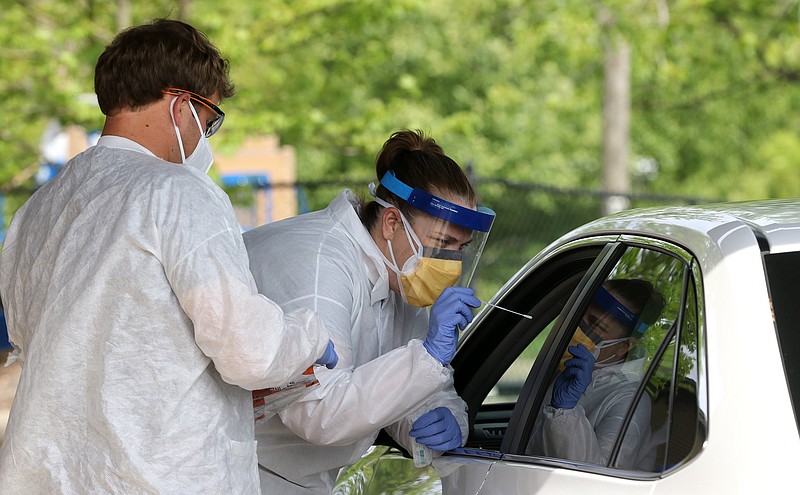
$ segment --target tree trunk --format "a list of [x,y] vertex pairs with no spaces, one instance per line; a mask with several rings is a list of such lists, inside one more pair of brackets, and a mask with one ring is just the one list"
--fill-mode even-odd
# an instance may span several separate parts
[[124,29],[131,25],[131,9],[129,0],[117,0],[116,21],[117,33]]
[[603,185],[606,195],[603,206],[603,215],[615,213],[626,209],[630,206],[629,145],[630,115],[630,48],[624,39],[614,35],[605,42],[605,59],[603,113]]
[[191,0],[179,0],[177,19],[187,23],[191,15],[191,10],[192,4]]

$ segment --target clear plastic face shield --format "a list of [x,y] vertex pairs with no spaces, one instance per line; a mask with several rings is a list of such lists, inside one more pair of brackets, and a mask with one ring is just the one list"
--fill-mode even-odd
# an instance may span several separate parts
[[[641,320],[638,316],[603,287],[600,287],[591,304],[579,322],[577,328],[568,346],[582,344],[592,353],[596,360],[595,368],[618,364],[613,355],[600,359],[603,349],[613,350],[616,346],[625,346],[629,350],[636,342],[638,337],[642,335],[649,325]],[[567,349],[562,357],[559,366],[560,371],[564,369],[564,362],[573,357]]]
[[[411,304],[424,307],[432,304],[444,288],[451,286],[469,286],[477,268],[487,238],[496,215],[491,209],[479,206],[475,209],[456,204],[417,188],[412,188],[396,178],[393,172],[388,171],[381,180],[381,185],[421,212],[412,219],[404,219],[408,240],[415,254],[401,267],[397,267],[404,299]],[[376,197],[376,201],[384,207],[391,205]],[[397,261],[393,259],[391,263],[397,266]]]

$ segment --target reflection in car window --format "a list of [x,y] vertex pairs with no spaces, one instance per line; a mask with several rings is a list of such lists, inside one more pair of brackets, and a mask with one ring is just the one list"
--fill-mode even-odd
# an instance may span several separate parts
[[694,286],[690,284],[686,307],[682,321],[677,362],[674,366],[673,402],[670,411],[670,431],[664,466],[657,462],[656,469],[667,470],[674,466],[699,449],[702,442],[701,430],[699,426],[705,423],[698,406],[698,371],[697,367],[698,357],[697,339],[698,327],[697,310]]
[[[569,347],[560,361],[554,364],[556,369],[535,420],[533,433],[525,453],[628,469],[652,471],[656,462],[653,441],[653,398],[645,389],[643,382],[664,341],[672,338],[669,331],[681,313],[686,266],[680,259],[658,251],[629,247],[602,284],[590,297],[585,310],[575,325]],[[671,364],[663,356],[659,363]]]
[[595,244],[568,251],[527,273],[514,289],[504,294],[500,306],[531,315],[533,319],[526,319],[504,311],[492,311],[481,321],[480,332],[467,333],[453,362],[455,386],[460,396],[467,402],[471,428],[466,444],[468,448],[489,451],[499,451],[505,439],[511,417],[522,395],[529,373],[557,319],[586,272],[604,248],[605,244]]
[[[655,351],[656,357],[660,356],[653,368],[642,398],[652,403],[651,436],[647,452],[647,462],[641,467],[647,471],[662,472],[669,469],[689,456],[700,445],[700,431],[697,426],[705,421],[700,417],[697,401],[697,333],[698,325],[694,285],[688,284],[685,309],[682,315],[681,331],[677,337],[673,329],[678,323],[674,320],[668,329],[669,320],[665,320],[661,330],[652,334],[649,345],[653,349],[660,344],[663,349]],[[679,340],[680,344],[677,355],[675,345]],[[615,467],[623,467],[616,463]]]

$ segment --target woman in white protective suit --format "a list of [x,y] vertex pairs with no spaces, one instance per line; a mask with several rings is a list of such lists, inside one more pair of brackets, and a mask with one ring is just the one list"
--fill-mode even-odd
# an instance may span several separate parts
[[374,202],[362,202],[346,189],[325,209],[257,228],[244,234],[250,265],[260,290],[288,310],[309,307],[320,314],[339,354],[339,363],[334,370],[322,369],[317,375],[321,386],[256,428],[261,480],[263,493],[300,494],[331,493],[339,469],[359,459],[383,428],[410,451],[412,436],[435,453],[462,446],[467,434],[466,406],[454,391],[449,361],[454,355],[458,333],[472,318],[471,308],[481,305],[467,286],[495,213],[477,206],[477,196],[463,171],[434,141],[414,131],[396,132],[384,145],[375,163],[380,186],[371,185]]
[[217,105],[233,93],[226,62],[204,34],[179,21],[159,20],[120,32],[99,58],[95,73],[95,89],[106,120],[99,143],[69,161],[56,177],[38,190],[14,215],[0,257],[0,291],[15,359],[21,361],[21,376],[0,452],[0,493],[10,494],[253,494],[259,492],[250,390],[281,385],[323,356],[326,364],[335,364],[328,337],[317,315],[307,310],[289,314],[256,290],[232,206],[222,190],[206,174],[213,160],[208,140],[221,126],[224,115]]
[[[624,420],[639,388],[644,370],[644,356],[630,359],[632,351],[648,326],[654,322],[664,307],[664,299],[648,281],[637,279],[612,279],[606,281],[598,290],[582,318],[560,365],[562,369],[545,396],[545,404],[537,419],[527,453],[603,465],[607,465]],[[648,395],[644,394],[638,403],[620,447],[615,466],[627,469],[650,469],[650,419],[651,409]]]

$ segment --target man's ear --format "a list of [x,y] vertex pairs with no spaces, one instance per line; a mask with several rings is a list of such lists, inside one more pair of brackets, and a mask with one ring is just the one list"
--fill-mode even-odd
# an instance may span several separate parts
[[402,219],[398,209],[394,207],[386,207],[381,215],[381,225],[382,235],[385,240],[392,239],[398,228],[402,228]]
[[189,119],[194,119],[188,106],[191,104],[190,95],[184,93],[177,96],[165,94],[165,98],[167,98],[167,103],[168,107],[172,103],[172,98],[177,98],[172,106],[172,110],[174,117],[176,126],[180,128],[181,122],[185,119],[188,111]]
[[623,353],[619,353],[617,354],[621,356],[627,354],[629,351],[635,347],[637,343],[635,339],[631,338],[628,341],[624,342],[623,348],[625,349]]

